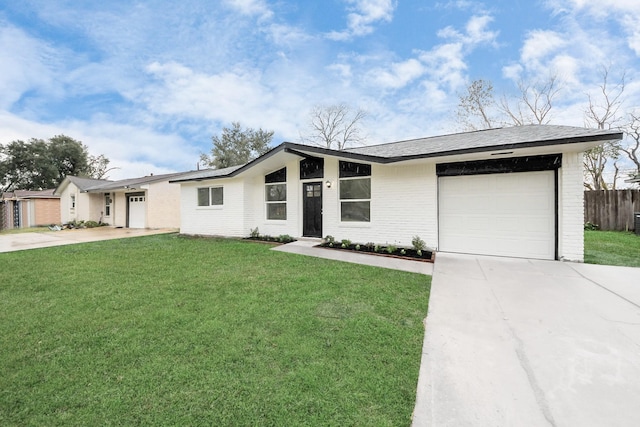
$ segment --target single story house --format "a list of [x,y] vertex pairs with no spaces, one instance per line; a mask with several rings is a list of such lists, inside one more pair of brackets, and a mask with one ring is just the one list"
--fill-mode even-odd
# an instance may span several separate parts
[[284,142],[248,164],[219,170],[202,170],[170,180],[181,185],[181,232],[185,234],[233,236],[247,236],[256,226],[261,234],[301,237],[321,237],[329,235],[354,242],[402,245],[410,246],[413,236],[420,236],[430,247],[439,251],[542,259],[583,260],[583,152],[602,143],[622,139],[621,132],[565,126],[527,125],[423,138],[349,149],[342,151]]
[[26,228],[40,226],[44,226],[58,223],[60,216],[60,197],[54,194],[54,189],[36,191],[20,190],[0,194],[0,229]]
[[54,192],[61,197],[61,212],[59,221],[64,224],[74,221],[89,220],[108,224],[116,227],[139,228],[180,228],[180,187],[174,184],[170,184],[168,180],[180,178],[185,173],[173,173],[175,174],[151,175],[137,178],[114,181],[85,178],[70,176],[66,177]]

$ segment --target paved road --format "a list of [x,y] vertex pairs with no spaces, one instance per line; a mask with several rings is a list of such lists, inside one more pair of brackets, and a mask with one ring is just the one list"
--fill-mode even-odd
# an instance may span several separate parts
[[30,232],[11,234],[0,234],[0,253],[72,244],[95,241],[134,237],[156,234],[162,234],[174,232],[178,230],[166,229],[136,229],[105,227],[100,227],[89,229],[75,229],[56,231],[34,232]]
[[434,270],[413,426],[640,426],[640,268],[600,266],[572,263],[446,254],[439,253]]

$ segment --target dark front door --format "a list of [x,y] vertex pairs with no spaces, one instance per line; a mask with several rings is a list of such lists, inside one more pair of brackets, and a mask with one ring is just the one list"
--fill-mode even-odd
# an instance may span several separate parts
[[303,236],[310,237],[322,237],[322,182],[313,182],[309,183],[303,183]]

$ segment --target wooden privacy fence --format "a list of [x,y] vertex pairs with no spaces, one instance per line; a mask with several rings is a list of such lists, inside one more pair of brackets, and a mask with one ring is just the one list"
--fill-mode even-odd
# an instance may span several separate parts
[[598,225],[601,230],[631,231],[635,229],[634,222],[634,212],[640,212],[640,190],[612,190],[584,191],[584,198],[585,205],[584,214],[584,221]]

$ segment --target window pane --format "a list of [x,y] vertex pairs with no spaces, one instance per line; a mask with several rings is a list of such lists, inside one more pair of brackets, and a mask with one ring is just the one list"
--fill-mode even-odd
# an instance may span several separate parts
[[209,188],[199,188],[197,189],[198,195],[198,206],[209,206]]
[[371,165],[352,162],[340,161],[339,164],[339,177],[342,178],[362,176],[371,176]]
[[267,219],[272,220],[286,220],[286,203],[267,203]]
[[223,203],[223,188],[221,187],[217,187],[215,188],[211,188],[211,205],[222,205]]
[[370,201],[362,201],[360,202],[341,202],[341,221],[366,222],[370,222]]
[[279,170],[269,174],[265,176],[265,183],[286,182],[286,167]]
[[340,199],[370,199],[371,191],[371,185],[370,178],[365,178],[361,179],[345,180],[340,180]]
[[324,160],[323,158],[312,158],[307,158],[300,161],[300,179],[319,178],[323,178]]
[[273,184],[266,186],[266,201],[286,201],[286,184]]

